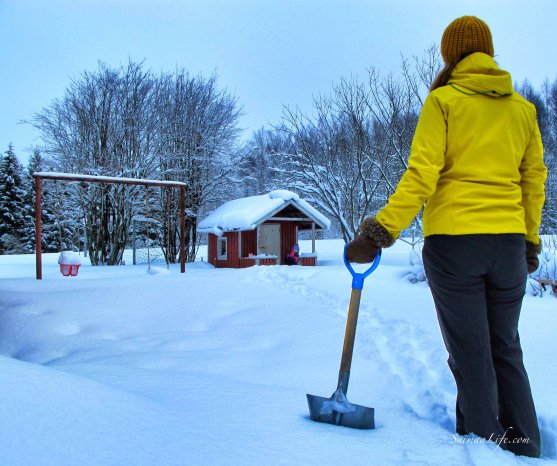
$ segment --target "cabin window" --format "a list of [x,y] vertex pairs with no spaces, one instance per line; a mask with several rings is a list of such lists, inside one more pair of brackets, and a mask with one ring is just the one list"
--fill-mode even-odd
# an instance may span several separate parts
[[222,260],[227,260],[227,238],[225,237],[219,237],[217,243],[217,259]]

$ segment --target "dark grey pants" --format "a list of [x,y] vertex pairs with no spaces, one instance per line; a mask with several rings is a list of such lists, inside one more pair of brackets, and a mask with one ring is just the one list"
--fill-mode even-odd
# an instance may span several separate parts
[[517,454],[540,457],[540,435],[528,377],[524,366],[518,330],[518,324],[527,275],[524,236],[516,234],[494,234],[490,235],[434,235],[426,238],[423,250],[423,263],[434,301],[441,330],[449,356],[448,363],[457,384],[456,431],[460,434],[472,433],[498,443],[501,447]]

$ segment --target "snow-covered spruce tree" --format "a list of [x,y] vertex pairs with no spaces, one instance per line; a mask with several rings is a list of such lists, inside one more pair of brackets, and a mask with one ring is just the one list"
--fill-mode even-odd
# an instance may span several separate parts
[[17,254],[24,253],[24,236],[25,219],[24,217],[25,195],[23,183],[23,169],[15,154],[12,144],[10,144],[8,150],[5,152],[0,160],[0,254]]
[[[206,78],[199,76],[192,76],[182,70],[171,74],[162,74],[157,81],[155,112],[157,116],[157,124],[155,136],[153,140],[158,172],[162,179],[185,182],[187,186],[185,205],[186,225],[185,238],[187,262],[194,260],[198,241],[196,229],[198,218],[202,213],[202,208],[221,199],[231,183],[230,176],[234,167],[239,163],[239,153],[236,143],[240,130],[237,126],[241,111],[236,98],[217,88],[217,75]],[[162,243],[167,260],[172,263],[177,259],[179,239],[178,222],[178,198],[176,190],[166,190],[162,191],[160,211],[162,215],[160,222],[163,227]]]
[[[153,93],[154,79],[151,73],[144,71],[142,65],[131,62],[126,66],[115,70],[101,63],[96,72],[85,72],[67,88],[65,95],[34,116],[32,124],[40,130],[45,146],[45,151],[53,165],[58,171],[96,175],[146,178],[154,172],[154,159],[151,145],[156,117],[153,112]],[[64,190],[63,213],[73,209],[71,221],[79,221],[80,212],[84,212],[88,250],[93,265],[115,265],[121,262],[128,237],[134,204],[141,202],[142,189],[125,185],[80,183],[68,185]]]
[[[24,186],[24,203],[23,207],[24,225],[22,229],[22,239],[23,247],[26,253],[33,253],[35,250],[35,191],[34,180],[30,171],[35,164],[34,162],[38,159],[40,160],[40,153],[37,149],[29,159],[27,169],[22,175],[22,183]],[[44,240],[42,243],[43,248],[44,250]]]
[[[43,158],[39,149],[35,149],[29,158],[26,172],[24,177],[25,193],[25,205],[24,210],[25,224],[23,238],[25,251],[32,254],[35,250],[35,201],[36,197],[33,173],[46,170]],[[53,197],[51,193],[52,182],[43,182],[42,189],[41,209],[42,213],[42,252],[56,252],[61,250],[59,238],[59,232],[54,213],[54,206]]]

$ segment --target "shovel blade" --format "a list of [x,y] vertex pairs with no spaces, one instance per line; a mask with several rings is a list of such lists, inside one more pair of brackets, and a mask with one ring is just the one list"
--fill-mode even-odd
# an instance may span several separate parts
[[330,405],[334,406],[335,400],[335,393],[331,398],[326,398],[307,394],[308,403],[310,414],[310,418],[315,421],[341,426],[360,429],[375,429],[374,416],[374,409],[350,403],[346,399],[341,407],[342,412],[332,409]]

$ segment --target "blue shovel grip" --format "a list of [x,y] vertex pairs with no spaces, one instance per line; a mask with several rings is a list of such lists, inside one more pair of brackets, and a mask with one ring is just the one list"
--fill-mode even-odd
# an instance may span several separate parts
[[382,250],[380,249],[378,250],[374,260],[370,267],[366,271],[362,273],[356,273],[348,260],[346,254],[346,250],[349,244],[345,244],[343,256],[345,265],[348,270],[353,277],[352,284],[352,289],[362,289],[363,287],[364,281],[378,266],[380,262]]

